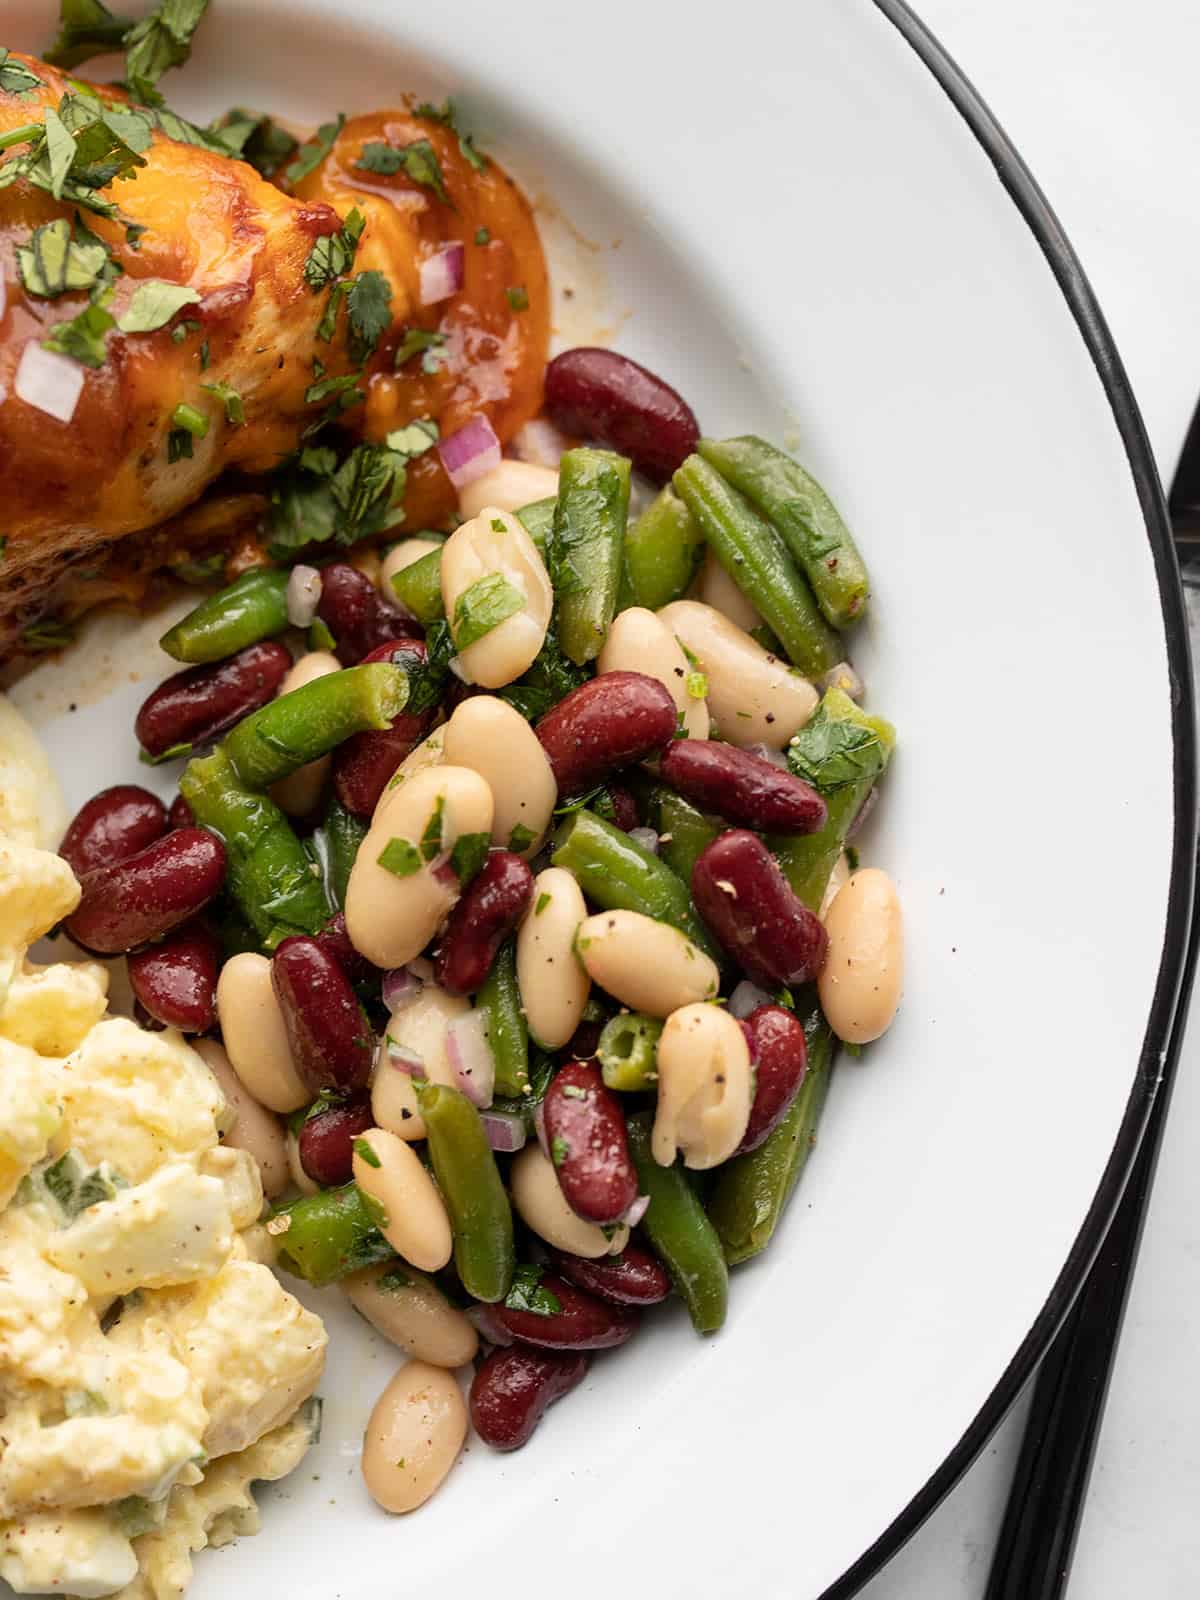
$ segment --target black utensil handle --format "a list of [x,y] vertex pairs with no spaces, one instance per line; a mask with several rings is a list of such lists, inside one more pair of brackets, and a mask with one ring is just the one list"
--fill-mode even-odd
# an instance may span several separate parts
[[1180,1048],[1185,1034],[1200,937],[1200,916],[1193,919],[1177,1011],[1163,1064],[1163,1074],[1132,1172],[1102,1247],[1079,1296],[1040,1369],[984,1600],[1059,1600],[1065,1590],[1155,1172]]

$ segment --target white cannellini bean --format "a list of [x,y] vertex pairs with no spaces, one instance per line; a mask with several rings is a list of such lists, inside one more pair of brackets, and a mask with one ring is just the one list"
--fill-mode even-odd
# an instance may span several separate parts
[[648,608],[630,607],[614,618],[597,661],[597,669],[600,674],[616,671],[634,671],[653,677],[666,687],[683,719],[686,738],[697,740],[708,739],[710,724],[705,684],[698,695],[691,692],[703,675],[691,666],[675,634]]
[[587,913],[586,902],[576,880],[566,869],[550,867],[536,876],[529,908],[518,931],[516,953],[518,988],[532,1038],[545,1049],[558,1049],[567,1043],[580,1023],[590,990],[590,979],[576,952],[574,941]]
[[740,747],[761,743],[779,750],[808,722],[818,703],[818,694],[811,684],[782,658],[770,654],[744,631],[711,607],[697,601],[681,600],[662,608],[657,615],[696,657],[707,679],[708,707],[722,738]]
[[[492,832],[493,804],[489,785],[475,772],[466,768],[437,764],[388,785],[376,807],[371,826],[355,858],[347,886],[345,912],[348,934],[356,949],[383,970],[399,967],[420,954],[438,930],[460,895],[457,880],[442,864],[460,835]],[[432,860],[422,860],[422,839],[440,814],[440,853]],[[380,863],[380,856],[390,849],[400,869],[415,857],[420,865],[401,875]]]
[[389,1019],[386,1036],[379,1053],[371,1088],[372,1114],[377,1125],[408,1141],[424,1139],[425,1129],[418,1107],[412,1075],[389,1060],[388,1040],[420,1057],[427,1080],[457,1088],[457,1077],[448,1059],[446,1044],[449,1024],[472,1009],[467,999],[452,995],[429,982],[417,997]]
[[286,1136],[286,1152],[289,1175],[294,1186],[305,1196],[317,1193],[320,1187],[306,1173],[300,1160],[298,1139],[295,1133],[289,1129]]
[[886,873],[874,867],[854,872],[838,892],[824,919],[829,941],[825,964],[818,978],[818,993],[822,1009],[835,1035],[846,1043],[866,1044],[880,1037],[890,1027],[900,1000],[903,978],[903,933],[901,909],[895,885]]
[[580,1217],[571,1209],[562,1192],[553,1164],[535,1142],[527,1145],[514,1160],[510,1172],[510,1186],[513,1203],[522,1220],[543,1240],[554,1247],[588,1259],[595,1259],[620,1252],[628,1241],[629,1229],[623,1225],[616,1227],[611,1241],[601,1227]]
[[695,598],[719,612],[736,626],[748,633],[763,624],[763,618],[726,570],[712,551],[708,549],[695,585]]
[[[270,796],[281,809],[290,816],[307,816],[317,804],[329,773],[332,757],[326,754],[303,766],[270,787]],[[322,677],[341,670],[340,664],[332,653],[325,651],[311,651],[299,657],[284,679],[279,691],[280,695],[286,694]]]
[[445,1369],[459,1368],[472,1361],[478,1351],[478,1336],[474,1327],[461,1310],[451,1305],[434,1283],[413,1268],[392,1262],[369,1268],[342,1279],[339,1286],[354,1307],[380,1334],[418,1360]]
[[256,1161],[261,1178],[263,1191],[268,1199],[275,1200],[287,1189],[290,1177],[284,1127],[278,1117],[252,1097],[234,1069],[223,1047],[213,1039],[198,1039],[192,1045],[215,1077],[233,1113],[233,1121],[223,1136],[223,1145],[247,1153]]
[[612,910],[589,916],[579,927],[575,947],[592,981],[632,1010],[663,1018],[682,1006],[714,998],[719,991],[719,972],[714,962],[684,934],[668,924],[630,910]]
[[244,1087],[253,1098],[272,1111],[285,1114],[308,1104],[313,1097],[296,1070],[291,1055],[284,1019],[273,987],[271,961],[255,952],[242,952],[234,956],[222,967],[217,986],[217,1009],[226,1053]]
[[480,580],[498,575],[520,595],[523,606],[466,647],[459,649],[457,664],[465,681],[496,689],[513,681],[530,666],[541,647],[550,622],[553,605],[553,591],[546,568],[530,536],[515,516],[499,507],[487,506],[475,517],[455,530],[442,549],[441,588],[446,617],[455,631],[459,604]]
[[391,581],[394,576],[432,552],[441,548],[444,541],[415,536],[401,541],[384,557],[379,575],[378,586],[380,593],[386,601],[393,605],[398,605],[397,597]]
[[450,1221],[437,1187],[411,1145],[385,1129],[372,1128],[354,1140],[352,1162],[354,1179],[361,1191],[378,1202],[384,1213],[379,1227],[392,1248],[414,1266],[427,1271],[438,1271],[449,1262],[453,1245]]
[[501,464],[463,488],[459,493],[459,513],[465,519],[475,518],[490,506],[514,513],[537,501],[556,496],[558,492],[558,471],[552,468],[520,460],[503,460]]
[[[526,719],[510,704],[493,696],[477,695],[461,702],[444,728],[444,759],[450,764],[471,768],[487,781],[494,799],[492,844],[514,850],[527,859],[537,853],[550,825],[557,800],[557,785],[543,746]],[[514,839],[514,829],[524,829],[532,837],[519,848],[523,834]]]
[[686,1167],[705,1171],[729,1159],[745,1135],[754,1098],[754,1078],[748,1044],[740,1022],[725,1009],[708,1004],[690,1004],[670,1014],[657,1047],[658,1095],[651,1147],[655,1162],[669,1167],[681,1151]]
[[410,1361],[397,1372],[378,1399],[366,1427],[362,1457],[362,1471],[369,1493],[384,1510],[394,1513],[410,1512],[425,1503],[443,1482],[463,1446],[468,1428],[468,1411],[453,1374],[422,1361]]

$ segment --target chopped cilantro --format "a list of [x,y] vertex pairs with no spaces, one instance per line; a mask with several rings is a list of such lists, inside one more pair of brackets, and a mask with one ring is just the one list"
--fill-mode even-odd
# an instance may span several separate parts
[[394,356],[394,366],[397,371],[417,354],[422,353],[421,368],[427,375],[437,371],[445,360],[444,349],[448,337],[441,332],[410,328],[405,330]]
[[848,843],[844,846],[844,850],[851,872],[857,871],[860,863],[860,853],[856,846]]
[[338,113],[336,121],[320,125],[313,137],[301,147],[296,157],[285,169],[284,178],[293,187],[317,168],[329,154],[345,123],[345,114]]
[[380,1169],[382,1165],[379,1157],[366,1139],[360,1137],[353,1140],[353,1153],[368,1166],[375,1169]]
[[106,359],[105,335],[114,327],[114,319],[106,308],[111,294],[110,288],[70,320],[54,325],[49,334],[42,342],[44,348],[67,356],[91,368],[100,368]]
[[70,219],[62,218],[35,228],[27,244],[17,247],[18,270],[27,292],[45,298],[55,298],[64,293],[89,290],[111,277],[116,270],[107,246],[87,229],[77,215],[74,229]]
[[482,868],[489,852],[491,841],[489,832],[479,832],[460,835],[453,847],[450,857],[450,865],[463,886],[470,882]]
[[558,1315],[562,1309],[561,1303],[556,1295],[541,1286],[543,1271],[540,1267],[531,1264],[518,1266],[515,1270],[509,1292],[504,1301],[505,1306],[510,1310],[528,1312],[544,1316]]
[[120,51],[126,33],[132,25],[128,18],[113,16],[99,0],[60,0],[60,24],[58,37],[44,54],[45,61],[60,67],[71,68],[98,54]]
[[438,798],[426,824],[421,840],[421,853],[426,862],[432,861],[442,852],[445,803],[445,797],[443,793]]
[[474,239],[474,243],[478,246],[484,246],[488,244],[491,238],[490,231],[486,226],[481,226],[476,232]]
[[439,439],[439,426],[431,418],[417,419],[403,427],[388,434],[385,441],[388,449],[402,456],[409,461],[427,452]]
[[523,824],[518,823],[511,829],[507,847],[513,853],[521,854],[533,843],[535,836],[532,830]]
[[298,147],[298,141],[266,115],[234,107],[210,130],[214,138],[233,154],[248,162],[265,178],[272,178],[282,165],[292,158]]
[[37,1183],[53,1201],[65,1222],[73,1221],[82,1211],[95,1204],[112,1199],[119,1189],[127,1187],[125,1180],[104,1160],[96,1167],[88,1167],[78,1151],[70,1148],[65,1154],[38,1172]]
[[560,1136],[555,1136],[551,1142],[551,1157],[555,1167],[561,1167],[570,1155],[570,1147],[567,1141]]
[[201,324],[195,320],[185,319],[171,330],[172,343],[181,344],[192,334],[200,330]]
[[311,247],[303,269],[304,276],[311,289],[316,292],[348,272],[353,263],[359,242],[365,227],[365,218],[356,206],[350,211],[339,231],[318,237]]
[[147,16],[135,24],[124,37],[126,80],[135,98],[153,105],[162,102],[155,86],[164,72],[186,62],[190,54],[192,37],[207,9],[208,0],[160,0],[160,4]]
[[462,652],[526,606],[525,596],[499,572],[492,572],[477,580],[458,597],[452,627],[456,648]]
[[511,286],[505,290],[506,299],[511,309],[516,312],[521,312],[529,309],[529,297],[526,289],[523,285]]
[[392,837],[377,858],[378,864],[394,875],[401,878],[413,875],[420,870],[422,863],[421,854],[409,841],[398,837]]
[[456,110],[451,100],[447,99],[440,108],[430,103],[423,103],[417,107],[416,114],[446,126],[455,134],[462,154],[476,171],[481,171],[487,166],[487,158],[478,151],[474,144],[472,134],[463,132],[458,126]]
[[376,1279],[375,1286],[378,1290],[392,1293],[413,1287],[415,1281],[404,1271],[398,1267],[393,1267]]
[[71,644],[76,636],[74,630],[67,622],[45,619],[27,625],[22,629],[21,638],[22,646],[29,652],[51,651],[65,648]]
[[351,332],[350,349],[352,360],[363,363],[374,350],[391,321],[390,303],[392,291],[387,278],[380,271],[368,270],[357,274],[346,297]]
[[792,740],[788,749],[788,762],[792,771],[824,794],[829,794],[850,785],[872,781],[878,777],[886,764],[889,752],[876,728],[854,720],[830,717],[824,700],[810,721]]
[[687,694],[691,698],[698,700],[704,699],[708,692],[708,679],[704,673],[693,671],[687,674],[685,681]]
[[117,319],[116,325],[121,333],[130,334],[153,332],[165,326],[184,306],[197,303],[201,297],[194,288],[157,279],[149,279],[139,284],[125,310]]
[[534,916],[540,916],[545,909],[550,905],[552,898],[551,894],[547,892],[542,892],[539,895],[535,905],[534,912]]
[[445,187],[444,176],[433,145],[426,139],[420,139],[405,146],[395,147],[381,141],[372,141],[364,145],[357,165],[358,169],[381,175],[392,176],[402,172],[413,182],[432,191],[444,203],[451,203]]
[[41,86],[43,81],[20,62],[12,59],[10,50],[0,47],[0,91],[18,95],[28,93]]

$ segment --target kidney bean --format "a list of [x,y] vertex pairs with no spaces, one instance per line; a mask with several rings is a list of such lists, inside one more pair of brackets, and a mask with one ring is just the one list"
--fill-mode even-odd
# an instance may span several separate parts
[[605,787],[612,810],[612,820],[616,826],[627,833],[639,826],[638,810],[633,794],[622,785],[610,784]]
[[135,998],[133,1008],[133,1018],[139,1027],[147,1031],[163,1031],[166,1025],[149,1013],[141,1002]]
[[703,811],[715,813],[735,824],[761,831],[800,834],[815,832],[825,824],[827,813],[825,801],[812,786],[756,755],[731,745],[683,738],[672,742],[661,759],[661,780]]
[[286,648],[273,640],[252,645],[219,663],[188,668],[169,677],[144,701],[134,724],[138,741],[150,756],[161,756],[170,748],[209,742],[272,699],[293,663]]
[[86,802],[69,825],[58,852],[80,879],[93,870],[124,860],[142,850],[159,838],[167,830],[168,818],[162,802],[147,790],[135,785],[116,785],[102,791]]
[[149,1014],[165,1025],[196,1034],[208,1032],[216,1023],[216,988],[222,956],[221,943],[212,928],[202,921],[184,925],[161,942],[129,956],[126,967],[134,994]]
[[766,986],[807,982],[819,973],[825,958],[828,940],[822,923],[793,893],[773,855],[756,835],[744,830],[731,830],[719,836],[699,856],[692,871],[692,893],[697,909],[713,933],[751,979]]
[[667,689],[656,680],[637,672],[614,671],[595,678],[575,688],[539,720],[534,729],[548,757],[561,794],[576,794],[594,785],[615,769],[662,750],[673,738],[677,727],[674,703]]
[[379,646],[407,637],[421,637],[415,625],[385,605],[375,585],[362,573],[347,563],[335,563],[321,569],[322,587],[317,614],[334,636],[335,653],[344,666],[356,664]]
[[195,817],[188,803],[182,794],[177,794],[167,814],[168,829],[174,829],[196,826]]
[[299,934],[283,940],[272,958],[272,980],[285,1024],[292,1059],[301,1078],[315,1093],[325,1088],[346,1092],[364,1089],[370,1076],[373,1054],[371,1030],[346,974],[334,955],[315,938]]
[[527,1443],[548,1407],[579,1384],[588,1369],[589,1359],[585,1353],[559,1354],[516,1347],[493,1350],[478,1368],[472,1380],[469,1399],[470,1418],[480,1439],[497,1451],[512,1451]]
[[350,1181],[352,1174],[353,1140],[375,1125],[369,1100],[357,1100],[331,1105],[310,1117],[301,1126],[298,1137],[298,1156],[302,1169],[312,1181],[325,1188],[338,1187]]
[[533,874],[525,861],[509,850],[491,850],[481,871],[469,884],[451,912],[434,960],[435,982],[455,996],[473,993],[484,984],[500,946],[521,920],[529,904],[533,886]]
[[549,363],[545,376],[545,402],[548,416],[566,433],[601,442],[630,457],[638,469],[657,482],[664,482],[696,447],[700,432],[694,413],[678,393],[657,376],[629,358],[604,348],[582,347],[562,353]]
[[538,1288],[558,1301],[559,1310],[547,1313],[514,1310],[503,1302],[488,1306],[488,1319],[518,1341],[536,1348],[556,1350],[589,1350],[615,1347],[627,1341],[639,1326],[639,1315],[630,1308],[609,1305],[585,1293],[563,1278],[551,1273],[542,1273]]
[[627,1144],[624,1115],[617,1097],[604,1085],[599,1067],[593,1062],[569,1062],[552,1078],[544,1099],[545,1132],[563,1194],[574,1211],[584,1219],[601,1225],[615,1223],[637,1199],[637,1179]]
[[803,1027],[797,1018],[783,1007],[771,1004],[757,1007],[742,1024],[750,1049],[752,1063],[755,1069],[755,1093],[745,1134],[735,1153],[740,1154],[760,1146],[786,1114],[802,1084],[807,1071],[807,1046]]
[[226,848],[216,836],[202,829],[187,828],[168,833],[138,853],[112,865],[100,868],[85,876],[81,903],[66,924],[70,936],[89,950],[102,954],[124,953],[161,938],[197,914],[219,892],[225,876]]
[[344,912],[338,912],[315,937],[317,943],[334,957],[352,983],[367,979],[378,973],[378,969],[356,949],[349,937]]
[[[334,753],[333,771],[335,791],[342,806],[353,814],[366,817],[372,814],[387,784],[403,760],[428,735],[437,711],[436,705],[415,713],[401,712],[387,729],[361,732],[350,737]],[[390,662],[411,672],[424,666],[428,655],[422,640],[394,638],[366,654],[363,664],[379,661]]]
[[671,1284],[666,1268],[652,1253],[637,1244],[629,1243],[619,1256],[590,1260],[556,1250],[551,1250],[551,1258],[559,1273],[580,1288],[611,1304],[641,1306],[659,1303],[670,1294]]

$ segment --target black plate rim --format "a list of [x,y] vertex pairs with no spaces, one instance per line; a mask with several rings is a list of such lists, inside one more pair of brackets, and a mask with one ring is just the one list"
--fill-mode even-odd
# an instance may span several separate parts
[[1194,895],[1197,802],[1196,727],[1187,617],[1167,508],[1149,439],[1126,372],[1083,267],[1050,204],[1009,137],[964,72],[904,0],[872,0],[937,81],[990,160],[1002,184],[1034,236],[1060,288],[1101,381],[1121,437],[1142,512],[1160,593],[1172,700],[1175,810],[1171,883],[1161,959],[1150,1014],[1127,1105],[1098,1189],[1065,1263],[1039,1315],[983,1406],[937,1471],[859,1559],[820,1596],[820,1600],[849,1600],[891,1560],[973,1463],[1028,1382],[1075,1299],[1096,1256],[1135,1159],[1149,1112],[1172,1060],[1171,1045],[1187,956]]

